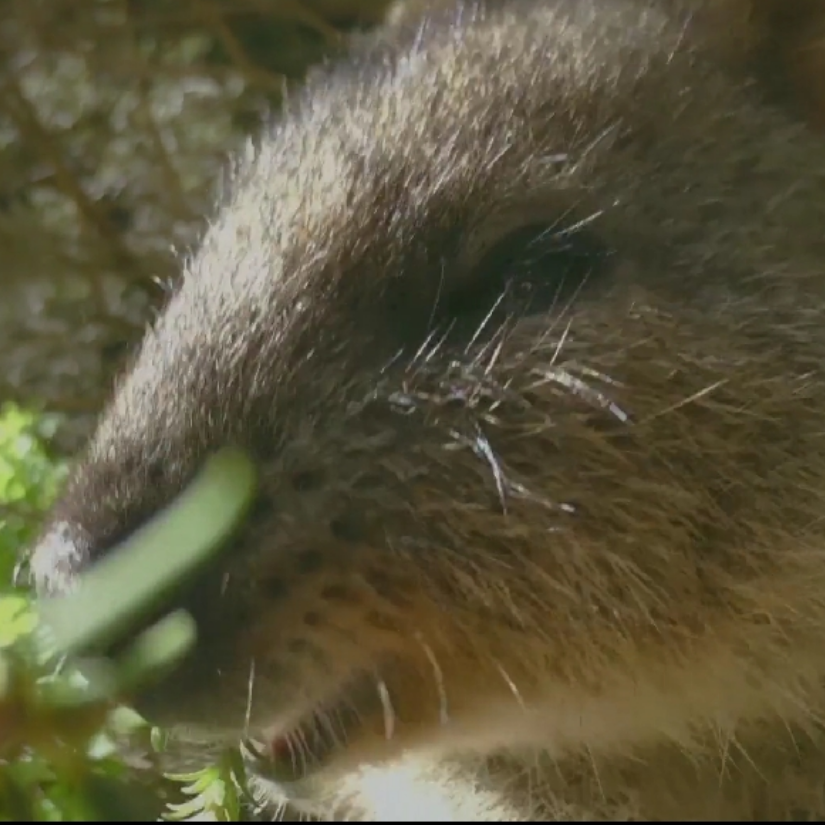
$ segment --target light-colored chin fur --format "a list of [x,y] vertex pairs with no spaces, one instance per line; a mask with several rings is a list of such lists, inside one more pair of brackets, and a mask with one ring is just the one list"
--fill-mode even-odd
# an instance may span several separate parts
[[423,822],[456,821],[523,821],[533,818],[534,809],[523,803],[519,806],[508,804],[507,797],[498,790],[490,789],[486,765],[473,759],[437,762],[427,757],[408,756],[379,766],[365,766],[333,781],[328,782],[318,775],[286,786],[261,777],[253,777],[250,789],[255,797],[265,800],[269,808],[276,799],[276,818],[289,804],[300,813],[320,817],[326,821],[408,821]]
[[[329,821],[625,821],[629,820],[678,821],[820,819],[825,811],[822,784],[825,761],[805,759],[815,749],[811,742],[793,742],[786,730],[776,729],[777,740],[786,747],[749,750],[735,739],[712,742],[707,753],[688,752],[675,745],[640,751],[624,758],[603,761],[586,755],[572,762],[556,763],[541,751],[522,751],[486,761],[469,756],[437,761],[426,755],[409,755],[379,766],[367,765],[331,782],[317,775],[287,787],[256,776],[251,782],[252,795],[266,801],[269,812],[277,818],[290,806],[294,811]],[[766,784],[766,776],[775,777],[775,782]]]
[[733,654],[729,639],[714,648],[706,639],[707,654],[678,668],[671,663],[647,667],[591,693],[550,680],[534,686],[531,696],[521,696],[514,683],[509,697],[500,694],[436,725],[418,729],[400,728],[397,734],[357,730],[344,748],[323,765],[299,779],[277,782],[259,776],[252,781],[255,796],[331,821],[493,821],[570,820],[790,818],[825,815],[825,766],[813,711],[821,675],[815,664],[822,659],[798,649],[788,662],[787,680],[766,684],[764,676]]

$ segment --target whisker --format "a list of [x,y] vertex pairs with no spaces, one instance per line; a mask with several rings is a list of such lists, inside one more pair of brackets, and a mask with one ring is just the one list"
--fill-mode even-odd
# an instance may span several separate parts
[[[299,727],[294,732],[296,748],[301,764],[301,775],[306,774],[308,769],[308,757],[311,756],[311,751],[309,746],[303,729]],[[297,766],[294,767],[297,773]]]
[[255,660],[251,659],[250,664],[247,691],[247,699],[244,720],[244,736],[248,736],[250,727],[252,706],[252,697],[255,678]]
[[550,367],[555,366],[570,332],[572,321],[569,319],[562,334],[559,338],[550,361]]
[[471,442],[474,452],[480,457],[486,460],[492,471],[496,485],[503,514],[507,516],[508,512],[506,490],[506,480],[502,469],[489,442],[478,426],[477,431],[476,438]]
[[296,754],[296,748],[300,748],[300,742],[295,740],[295,732],[290,732],[285,737],[285,741],[290,757],[290,763],[293,774],[297,775],[298,761]]
[[522,708],[526,710],[526,705],[514,681],[500,663],[496,660],[494,660],[497,669],[512,693]]
[[720,387],[728,383],[727,379],[721,379],[715,382],[672,405],[668,406],[657,412],[647,417],[640,422],[643,424],[670,413],[676,410],[700,400],[713,392]]
[[347,723],[343,715],[342,708],[338,705],[330,714],[330,723],[337,726],[338,734],[341,738],[341,741],[345,746],[349,738],[349,733]]
[[317,763],[318,759],[318,747],[323,748],[323,743],[324,739],[321,724],[321,712],[316,710],[312,715],[311,721],[313,736],[312,746],[309,752],[309,756],[311,757],[312,763]]
[[436,684],[439,696],[439,717],[441,725],[446,725],[449,721],[449,708],[448,701],[443,673],[439,665],[436,657],[430,646],[424,641],[420,634],[416,634],[416,639],[424,651],[433,669],[435,676]]
[[389,691],[385,683],[382,679],[378,678],[376,682],[377,691],[382,704],[385,732],[385,736],[388,741],[392,739],[395,729],[395,722],[396,716]]
[[343,746],[343,741],[339,738],[338,733],[335,728],[334,721],[329,712],[325,710],[319,710],[316,714],[319,722],[327,732],[332,740],[336,748],[340,750]]
[[492,307],[480,323],[472,337],[465,348],[465,353],[469,353],[484,331],[493,317],[504,299],[504,293],[497,298]]

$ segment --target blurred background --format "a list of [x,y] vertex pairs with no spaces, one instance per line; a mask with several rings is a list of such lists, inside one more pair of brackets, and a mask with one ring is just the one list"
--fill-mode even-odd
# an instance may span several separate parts
[[278,110],[280,100],[313,64],[336,52],[347,33],[372,26],[383,17],[388,0],[3,0],[0,21],[0,400],[61,414],[53,439],[59,453],[74,452],[82,442],[119,366],[164,297],[163,285],[178,272],[181,259],[197,240],[210,213],[229,154]]

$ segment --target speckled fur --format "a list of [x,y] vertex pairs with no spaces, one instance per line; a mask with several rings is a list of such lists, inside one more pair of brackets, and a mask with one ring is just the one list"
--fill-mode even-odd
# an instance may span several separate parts
[[[738,57],[750,34],[701,25],[708,3],[644,0],[512,0],[403,20],[314,76],[267,135],[240,160],[199,249],[187,260],[179,286],[114,395],[31,560],[41,593],[56,592],[176,493],[208,451],[224,443],[242,444],[259,460],[262,496],[230,548],[180,599],[202,623],[199,651],[175,677],[140,699],[147,714],[189,735],[215,740],[287,732],[299,766],[294,776],[259,782],[260,792],[326,818],[496,820],[559,819],[790,818],[823,816],[825,673],[825,279],[825,146],[806,124],[771,104]],[[543,238],[582,237],[593,254],[580,284],[551,266],[529,272],[528,285],[549,296],[537,311],[523,312],[518,299],[484,322],[492,301],[473,304],[486,258],[499,239],[527,224],[544,229]],[[313,724],[326,744],[313,762]]]

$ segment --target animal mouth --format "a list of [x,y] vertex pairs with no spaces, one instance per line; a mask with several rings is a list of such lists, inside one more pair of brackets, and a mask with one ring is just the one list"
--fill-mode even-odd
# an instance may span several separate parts
[[288,805],[303,818],[329,820],[328,799],[325,805],[323,785],[318,776],[329,763],[345,748],[348,734],[358,722],[355,712],[320,710],[309,711],[298,723],[288,728],[275,728],[264,731],[254,740],[246,739],[241,746],[247,772],[266,785],[268,801],[279,803],[283,812]]
[[327,712],[315,711],[310,713],[295,726],[287,730],[268,730],[262,735],[263,744],[258,744],[256,750],[256,768],[263,768],[266,777],[280,784],[290,784],[299,782],[315,772],[327,763],[334,754],[344,749],[349,732],[357,721],[353,718],[345,719],[341,712],[331,715]]
[[[252,768],[257,774],[283,788],[299,789],[302,783],[330,763],[335,757],[347,749],[349,740],[364,724],[364,720],[374,714],[376,703],[375,684],[365,679],[358,679],[356,688],[351,682],[348,689],[338,692],[329,700],[313,705],[294,723],[267,728],[252,740],[247,740],[245,750],[252,759]],[[391,728],[386,728],[387,735],[391,736]]]

